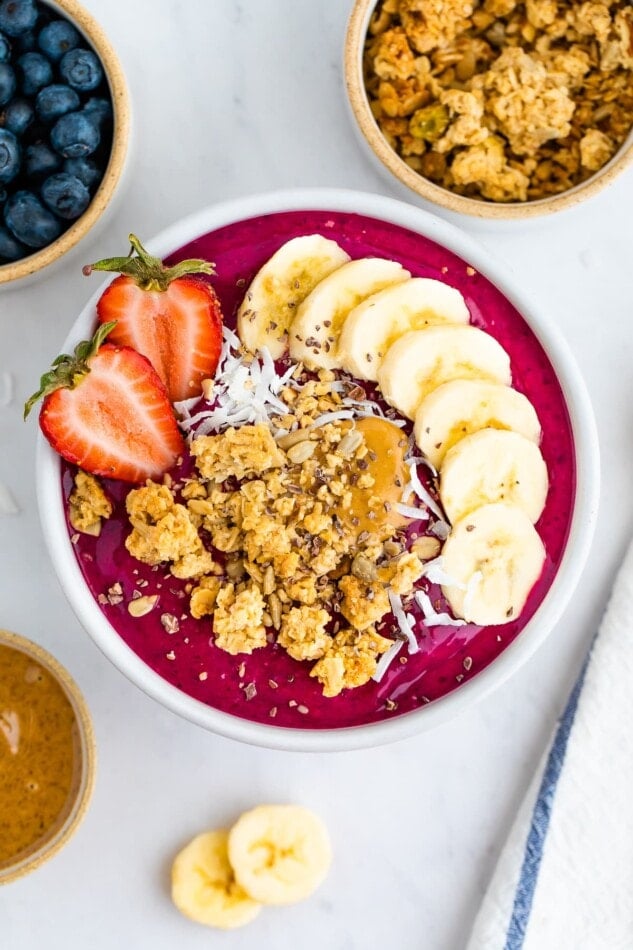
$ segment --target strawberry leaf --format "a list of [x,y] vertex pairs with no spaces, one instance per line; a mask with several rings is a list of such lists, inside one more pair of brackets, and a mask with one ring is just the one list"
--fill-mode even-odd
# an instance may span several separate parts
[[61,388],[73,389],[90,370],[89,361],[99,350],[103,342],[116,325],[116,320],[99,326],[95,334],[90,340],[82,341],[75,347],[73,355],[61,354],[54,359],[50,370],[43,374],[40,380],[40,388],[25,402],[23,418],[26,420],[31,410],[38,400]]
[[170,267],[166,267],[162,260],[149,254],[135,234],[129,234],[131,248],[128,257],[115,257],[106,259],[84,266],[83,272],[87,277],[94,271],[116,272],[131,278],[144,291],[166,291],[172,281],[189,274],[204,274],[211,275],[215,273],[214,265],[210,262],[200,259],[191,259],[182,261]]

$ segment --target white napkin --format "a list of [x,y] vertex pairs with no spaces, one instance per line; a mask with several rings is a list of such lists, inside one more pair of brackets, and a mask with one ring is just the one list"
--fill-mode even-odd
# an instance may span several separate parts
[[548,750],[519,812],[478,915],[467,950],[633,950],[633,548],[631,544],[621,568],[604,619]]

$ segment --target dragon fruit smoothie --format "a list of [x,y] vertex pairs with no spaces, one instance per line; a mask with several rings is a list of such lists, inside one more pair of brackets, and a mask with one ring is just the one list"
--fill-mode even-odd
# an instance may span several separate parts
[[[216,275],[212,281],[223,307],[227,326],[235,328],[235,313],[254,274],[282,243],[294,237],[317,232],[336,240],[352,258],[378,256],[396,259],[415,276],[437,278],[457,288],[463,295],[471,313],[471,323],[493,335],[511,357],[513,386],[531,400],[542,426],[541,450],[549,471],[549,494],[537,528],[547,551],[546,565],[519,618],[503,626],[479,627],[474,625],[425,627],[420,621],[416,631],[421,650],[408,656],[402,650],[379,683],[372,682],[329,699],[323,697],[319,683],[309,677],[310,664],[295,661],[275,643],[246,655],[232,656],[214,646],[210,619],[194,620],[187,612],[189,582],[176,579],[165,568],[148,566],[132,558],[123,544],[130,529],[124,506],[129,485],[109,480],[103,484],[116,509],[97,538],[69,531],[83,576],[109,622],[131,649],[165,680],[203,703],[243,718],[281,726],[315,729],[354,726],[402,714],[444,696],[492,662],[518,635],[537,609],[551,585],[565,549],[575,496],[574,446],[568,412],[556,375],[538,340],[514,307],[491,282],[446,249],[406,229],[355,214],[310,211],[278,213],[235,223],[201,237],[171,255],[168,264],[187,257],[202,257],[216,262]],[[159,596],[155,609],[142,618],[132,618],[126,608],[134,590]],[[67,503],[73,483],[74,467],[62,463],[63,494]],[[185,459],[175,478],[192,470],[191,459]],[[121,598],[107,594],[117,584],[121,585]],[[412,522],[408,531],[424,532],[424,526]],[[442,593],[433,585],[429,592],[434,602]]]

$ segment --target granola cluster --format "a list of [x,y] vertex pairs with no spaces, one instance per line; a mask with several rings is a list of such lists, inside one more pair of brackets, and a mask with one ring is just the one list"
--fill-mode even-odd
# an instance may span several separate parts
[[[377,629],[391,609],[388,590],[407,598],[423,573],[423,560],[436,556],[440,543],[432,537],[420,538],[407,549],[400,517],[395,517],[377,484],[375,465],[392,465],[398,496],[405,485],[396,459],[379,459],[368,445],[361,424],[346,418],[318,424],[321,414],[339,410],[342,396],[332,386],[334,374],[322,370],[318,378],[305,383],[300,390],[287,385],[280,394],[289,411],[275,420],[279,427],[276,439],[266,423],[244,425],[213,435],[199,435],[190,444],[197,472],[179,485],[149,483],[128,493],[126,504],[132,530],[125,545],[134,558],[151,565],[166,564],[174,576],[190,579],[189,610],[194,619],[209,618],[216,645],[231,654],[248,654],[274,640],[296,660],[314,662],[311,673],[322,685],[326,697],[366,683],[375,672],[378,659],[394,642]],[[408,439],[402,436],[402,456]]]
[[103,520],[107,520],[113,512],[113,506],[97,478],[85,472],[80,470],[75,477],[74,487],[69,498],[69,520],[75,531],[96,536],[100,534]]
[[591,176],[609,160],[624,141],[633,123],[633,6],[623,0],[573,2],[555,0],[381,0],[372,16],[365,48],[365,81],[373,114],[386,139],[410,167],[436,184],[468,197],[499,202],[524,202],[563,192]]

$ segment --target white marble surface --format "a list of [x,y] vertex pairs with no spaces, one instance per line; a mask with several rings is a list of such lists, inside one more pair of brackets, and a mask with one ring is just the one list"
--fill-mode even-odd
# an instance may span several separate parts
[[[565,334],[585,375],[597,414],[603,461],[603,494],[600,520],[590,563],[575,598],[547,643],[512,680],[471,711],[431,733],[374,751],[318,756],[277,753],[238,745],[203,732],[151,702],[108,663],[79,626],[63,598],[43,547],[34,497],[35,420],[23,425],[20,409],[94,286],[80,276],[79,263],[119,251],[129,229],[148,237],[178,217],[209,203],[254,192],[298,185],[342,186],[393,194],[360,151],[346,113],[341,73],[341,49],[349,2],[198,0],[85,0],[115,43],[128,75],[135,109],[136,140],[129,189],[104,235],[39,284],[0,295],[0,369],[15,377],[15,402],[0,411],[0,479],[11,487],[21,511],[0,521],[0,625],[39,640],[67,665],[85,692],[94,715],[100,758],[96,793],[86,821],[64,852],[34,874],[0,890],[0,944],[4,950],[108,950],[113,947],[202,948],[210,946],[350,950],[461,950],[504,837],[595,628],[630,531],[633,514],[633,345],[632,318],[633,174],[629,173],[596,200],[572,213],[523,228],[479,234],[491,250],[508,263]],[[201,828],[229,822],[245,806],[278,799],[303,802],[320,811],[331,829],[335,850],[334,868],[321,891],[307,903],[263,913],[251,927],[222,937],[181,919],[168,900],[167,870],[175,849]]]

